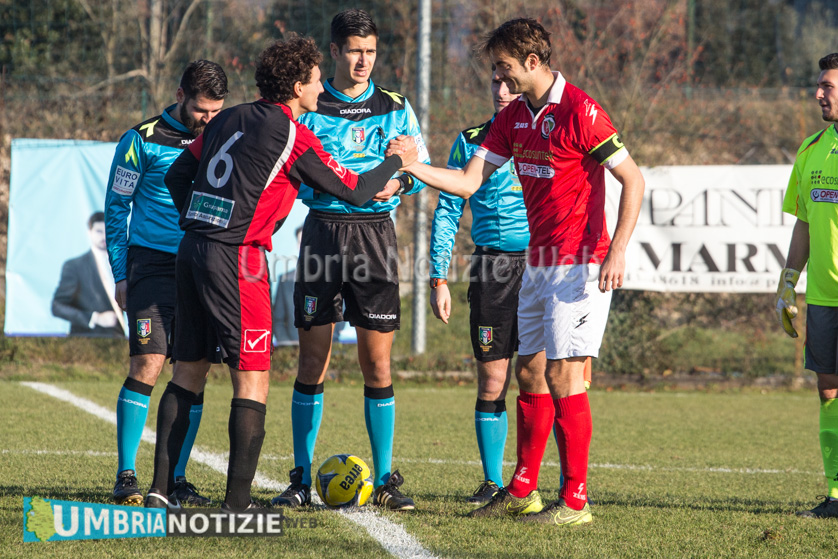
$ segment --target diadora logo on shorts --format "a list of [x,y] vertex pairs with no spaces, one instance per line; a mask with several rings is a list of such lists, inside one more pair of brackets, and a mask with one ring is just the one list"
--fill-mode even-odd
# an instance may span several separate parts
[[149,342],[148,336],[149,337],[151,333],[151,319],[137,319],[137,333],[140,338],[139,342],[144,345]]
[[838,203],[838,190],[822,189],[812,189],[810,192],[811,201],[815,202],[819,202]]
[[555,171],[549,166],[520,162],[519,164],[518,175],[529,176],[537,178],[550,179],[554,177]]
[[304,305],[304,312],[308,315],[312,315],[316,312],[317,306],[317,297],[305,296]]
[[352,108],[350,109],[341,109],[340,112],[341,115],[353,114],[370,114],[372,113],[371,109],[367,108]]
[[398,316],[394,314],[381,314],[369,313],[367,318],[374,320],[395,320]]
[[251,352],[260,353],[268,351],[269,346],[270,334],[270,330],[251,330],[249,329],[244,331],[243,350],[245,352]]

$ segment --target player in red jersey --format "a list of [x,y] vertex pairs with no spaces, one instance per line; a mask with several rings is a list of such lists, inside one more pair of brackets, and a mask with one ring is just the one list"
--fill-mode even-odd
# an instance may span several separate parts
[[271,305],[265,251],[271,249],[271,237],[287,216],[302,182],[353,204],[362,205],[381,192],[392,175],[418,157],[412,137],[402,155],[391,155],[377,167],[359,175],[349,172],[325,152],[314,134],[295,120],[303,113],[316,110],[319,93],[323,91],[318,65],[322,58],[313,39],[297,37],[268,46],[260,55],[256,70],[256,83],[263,99],[222,111],[172,165],[165,180],[180,215],[180,226],[185,232],[177,254],[177,306],[173,356],[179,366],[161,399],[158,413],[153,486],[146,500],[146,507],[180,508],[177,498],[170,492],[173,486],[172,473],[188,423],[189,408],[203,382],[210,363],[218,353],[230,369],[233,391],[229,424],[230,452],[226,493],[222,510],[239,511],[254,507],[249,495],[265,433],[264,428],[270,364]]
[[[549,67],[551,51],[549,33],[534,19],[517,19],[506,22],[489,34],[483,48],[494,66],[494,78],[504,81],[511,92],[522,95],[498,114],[486,139],[463,170],[442,169],[413,163],[406,171],[432,187],[467,198],[497,169],[512,157],[522,186],[531,236],[527,268],[519,297],[519,355],[515,369],[520,391],[518,402],[518,461],[512,481],[485,506],[470,513],[475,516],[506,514],[525,515],[526,520],[568,525],[591,522],[586,490],[589,447],[591,438],[591,414],[583,378],[587,356],[597,357],[608,314],[612,289],[622,286],[625,267],[625,250],[639,213],[645,182],[606,114],[596,102]],[[545,508],[537,491],[538,472],[549,434],[554,425],[559,442],[562,471],[565,477],[559,500]],[[609,170],[623,186],[614,238],[610,240],[605,224],[605,169]]]

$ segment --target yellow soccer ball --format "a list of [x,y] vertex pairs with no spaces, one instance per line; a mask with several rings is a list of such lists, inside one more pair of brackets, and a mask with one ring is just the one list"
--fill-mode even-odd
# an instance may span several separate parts
[[368,501],[373,492],[373,483],[370,469],[364,461],[353,455],[342,454],[332,456],[323,462],[317,472],[315,480],[316,491],[324,503],[331,508],[340,508],[350,506],[362,506]]

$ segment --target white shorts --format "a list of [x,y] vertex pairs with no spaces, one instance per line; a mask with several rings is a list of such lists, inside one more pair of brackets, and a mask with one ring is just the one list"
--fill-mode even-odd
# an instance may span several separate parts
[[520,292],[518,314],[519,355],[530,355],[545,351],[547,359],[553,360],[584,356],[597,357],[608,317],[612,292],[601,293],[598,288],[599,264],[581,264],[544,267],[535,267],[527,265]]

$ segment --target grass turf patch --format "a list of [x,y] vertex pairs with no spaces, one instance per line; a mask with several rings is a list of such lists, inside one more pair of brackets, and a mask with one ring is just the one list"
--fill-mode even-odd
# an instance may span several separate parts
[[[569,529],[547,526],[525,526],[513,519],[468,519],[465,499],[483,478],[473,431],[474,388],[396,384],[397,423],[393,466],[405,474],[404,492],[416,500],[418,510],[411,514],[383,513],[384,517],[405,527],[427,550],[440,557],[531,557],[583,555],[589,557],[794,557],[828,555],[835,549],[834,522],[795,518],[793,512],[813,506],[824,485],[817,440],[817,396],[806,393],[655,393],[595,391],[590,394],[594,423],[589,483],[594,516],[592,525]],[[22,544],[22,497],[31,496],[107,503],[115,474],[115,426],[14,382],[1,382],[0,403],[4,433],[0,466],[0,544],[5,556],[84,557],[137,556],[160,552],[192,557],[268,553],[277,557],[357,556],[384,557],[389,555],[359,527],[327,509],[302,513],[318,519],[317,529],[299,530],[277,539],[118,540],[114,541]],[[324,403],[324,417],[314,459],[315,467],[332,453],[355,453],[372,464],[363,416],[363,388],[327,382]],[[287,472],[293,465],[290,425],[291,383],[275,383],[271,388],[260,473],[287,484]],[[212,382],[208,387],[198,446],[223,455],[227,450],[227,422],[231,389],[227,383]],[[120,383],[73,381],[59,386],[113,410]],[[217,502],[223,498],[225,476],[193,460],[187,471],[190,480]],[[539,483],[545,501],[557,498],[559,471],[555,441],[549,440]],[[138,455],[140,486],[145,491],[151,478],[153,447],[143,442]],[[508,479],[514,462],[515,418],[511,412],[505,472]],[[148,426],[153,426],[163,378],[153,394]],[[254,496],[267,501],[275,492],[254,488]],[[507,399],[512,411],[514,394]]]

